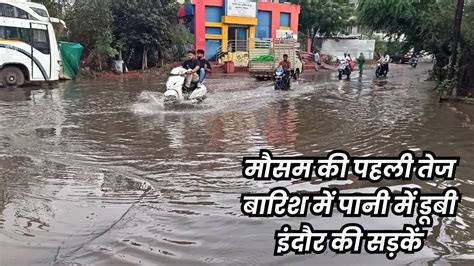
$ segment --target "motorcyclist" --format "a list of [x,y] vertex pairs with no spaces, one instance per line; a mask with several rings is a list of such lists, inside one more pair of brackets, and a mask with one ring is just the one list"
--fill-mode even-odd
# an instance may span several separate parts
[[207,72],[211,71],[211,66],[208,60],[205,59],[205,54],[204,50],[200,49],[197,52],[197,58],[200,63],[199,76],[198,86],[199,88],[202,84],[206,76]]
[[417,56],[415,52],[413,52],[411,56],[410,62],[413,62],[416,58],[417,60]]
[[196,53],[193,51],[188,51],[187,56],[187,60],[184,61],[182,65],[183,68],[187,69],[186,76],[185,74],[185,79],[184,90],[189,91],[190,91],[191,83],[197,82],[199,81],[199,77],[198,73],[200,68],[200,63],[196,58]]
[[354,71],[355,67],[355,63],[350,54],[347,54],[348,59],[345,60],[348,60],[349,68],[350,66],[351,71]]
[[280,66],[283,68],[284,72],[284,78],[288,78],[290,74],[291,63],[292,62],[288,61],[288,55],[286,54],[283,55],[283,60],[279,63],[279,67]]
[[381,63],[382,71],[383,71],[387,73],[388,73],[389,69],[390,57],[388,53],[384,53],[380,59],[379,58],[379,63]]

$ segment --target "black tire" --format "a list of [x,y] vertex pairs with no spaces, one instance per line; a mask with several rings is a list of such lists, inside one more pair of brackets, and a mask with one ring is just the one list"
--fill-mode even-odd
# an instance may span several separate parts
[[342,73],[343,72],[339,71],[338,78],[340,80],[342,80]]
[[279,88],[277,84],[274,85],[274,90],[279,90]]
[[13,88],[18,87],[23,85],[25,81],[25,77],[22,71],[18,67],[12,66],[8,66],[6,67],[0,71],[0,79],[5,87],[9,87]]
[[375,74],[378,79],[380,76],[380,74],[378,70],[376,70]]

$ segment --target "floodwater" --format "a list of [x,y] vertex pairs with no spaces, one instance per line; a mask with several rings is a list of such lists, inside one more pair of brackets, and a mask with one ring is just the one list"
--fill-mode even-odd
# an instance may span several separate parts
[[[163,91],[163,83],[146,80],[79,81],[63,83],[55,90],[15,91],[0,91],[0,265],[62,265],[66,264],[109,265],[330,265],[389,265],[421,265],[472,264],[474,257],[474,137],[473,106],[437,102],[431,82],[425,82],[428,65],[421,65],[415,70],[408,66],[393,66],[388,78],[375,81],[371,70],[359,80],[355,74],[352,81],[336,81],[334,73],[308,74],[288,92],[275,92],[268,82],[256,84],[248,78],[208,79],[209,97],[199,108],[183,106],[175,110],[163,109],[158,91]],[[456,218],[437,218],[422,251],[411,255],[400,253],[394,261],[387,260],[384,255],[336,255],[329,251],[320,255],[274,257],[274,232],[286,223],[296,226],[301,222],[310,222],[315,229],[339,229],[342,225],[353,222],[359,223],[367,229],[401,230],[404,223],[414,222],[412,218],[343,218],[337,211],[332,218],[309,216],[305,218],[249,218],[241,215],[239,194],[250,192],[268,192],[270,187],[283,186],[292,191],[318,191],[322,187],[336,187],[345,192],[370,192],[382,185],[398,190],[403,186],[420,187],[423,192],[441,192],[446,186],[457,186],[464,196]],[[258,182],[241,177],[242,156],[256,156],[261,148],[271,149],[275,155],[325,156],[330,150],[343,149],[357,156],[396,156],[403,150],[412,150],[419,154],[424,150],[430,150],[441,156],[461,156],[461,162],[455,181],[389,181],[377,184],[350,179],[345,181],[277,182]]]

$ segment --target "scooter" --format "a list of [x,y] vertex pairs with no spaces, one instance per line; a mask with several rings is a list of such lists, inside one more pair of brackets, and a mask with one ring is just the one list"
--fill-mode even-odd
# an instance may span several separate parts
[[410,59],[410,63],[413,68],[416,68],[418,63],[418,58],[416,57],[414,57]]
[[277,90],[289,90],[291,87],[291,82],[290,75],[286,74],[285,73],[283,68],[282,67],[278,67],[275,71],[274,76],[274,89]]
[[338,70],[338,76],[339,80],[342,80],[342,76],[345,75],[347,75],[347,80],[350,80],[352,70],[351,69],[349,63],[349,61],[345,59],[341,59],[343,60],[340,60]]
[[192,83],[189,90],[184,90],[185,78],[187,71],[184,67],[177,67],[171,70],[170,75],[166,83],[166,91],[164,94],[164,104],[172,104],[186,102],[188,101],[192,103],[200,103],[206,98],[207,90],[206,86],[202,83],[199,87],[197,83]]
[[386,77],[388,73],[387,67],[387,63],[382,63],[378,62],[377,65],[376,71],[375,73],[377,78],[384,77]]

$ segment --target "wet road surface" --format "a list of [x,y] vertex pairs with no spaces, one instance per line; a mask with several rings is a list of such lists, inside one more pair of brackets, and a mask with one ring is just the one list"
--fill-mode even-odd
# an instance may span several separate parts
[[[386,79],[375,80],[371,69],[359,80],[355,73],[352,81],[336,81],[335,73],[325,72],[303,76],[305,80],[293,84],[293,91],[276,93],[267,81],[257,87],[251,79],[209,79],[207,83],[211,92],[205,104],[197,108],[183,107],[176,110],[163,109],[159,101],[164,84],[149,80],[68,82],[53,90],[0,92],[0,265],[55,265],[73,264],[116,265],[142,264],[151,265],[276,265],[334,265],[355,264],[363,265],[457,263],[470,264],[474,256],[474,188],[474,127],[472,106],[438,103],[432,89],[435,84],[425,81],[429,65],[420,64],[416,71],[408,66],[394,66]],[[399,254],[396,260],[390,262],[382,255],[336,255],[329,251],[321,255],[273,257],[274,232],[286,223],[296,226],[301,222],[309,222],[319,229],[339,229],[342,225],[353,222],[359,223],[367,229],[400,230],[404,222],[414,222],[400,217],[378,218],[343,218],[337,211],[332,218],[313,217],[299,218],[250,219],[241,215],[239,197],[242,192],[268,192],[270,187],[285,186],[291,191],[318,191],[322,187],[338,187],[342,192],[372,191],[383,185],[396,190],[404,186],[420,187],[423,192],[441,192],[446,186],[457,186],[464,196],[456,218],[437,218],[423,251],[413,255]],[[324,156],[330,150],[343,149],[356,156],[383,155],[394,156],[407,149],[415,151],[431,150],[438,155],[462,157],[455,181],[436,180],[427,182],[416,180],[402,182],[389,181],[378,184],[356,181],[353,177],[346,181],[278,182],[257,182],[241,177],[241,161],[243,156],[255,156],[261,148],[268,148],[278,155]]]

